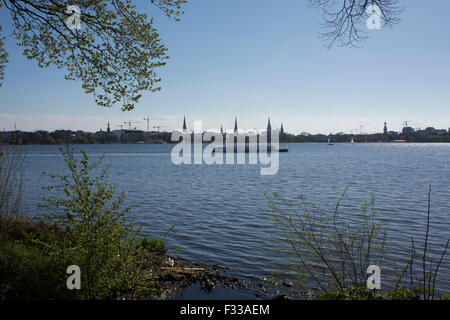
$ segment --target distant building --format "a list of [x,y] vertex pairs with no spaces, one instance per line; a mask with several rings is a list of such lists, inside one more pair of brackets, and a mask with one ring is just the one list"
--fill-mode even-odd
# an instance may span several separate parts
[[433,127],[427,127],[426,129],[417,131],[418,134],[421,135],[427,136],[438,135],[445,135],[449,132],[445,129],[437,129]]
[[387,122],[384,123],[384,128],[383,133],[386,135],[388,133]]
[[183,131],[187,131],[186,120],[184,115],[183,124]]
[[116,137],[120,139],[124,130],[114,130],[110,132],[112,133],[112,134],[116,136]]
[[280,134],[284,134],[283,122],[282,124],[281,122]]
[[406,135],[414,133],[415,129],[414,131],[414,128],[407,126],[405,126],[402,130],[402,134]]
[[238,129],[237,118],[236,116],[235,118],[234,133],[238,133]]

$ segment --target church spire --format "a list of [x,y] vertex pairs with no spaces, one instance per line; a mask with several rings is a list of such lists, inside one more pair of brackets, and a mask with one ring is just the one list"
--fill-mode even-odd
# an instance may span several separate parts
[[281,123],[280,133],[283,134],[284,134],[284,130],[283,123]]
[[184,115],[183,124],[183,130],[186,131],[187,129],[185,116]]
[[271,136],[272,130],[270,121],[270,117],[268,118],[267,133],[267,142],[270,146],[271,142]]
[[238,132],[237,117],[235,117],[235,119],[234,132],[237,133]]

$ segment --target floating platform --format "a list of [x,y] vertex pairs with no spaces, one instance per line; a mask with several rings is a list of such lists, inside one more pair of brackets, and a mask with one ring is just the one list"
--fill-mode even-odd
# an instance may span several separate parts
[[[243,147],[236,147],[235,145],[234,149],[234,153],[242,153],[240,152],[247,153],[254,152],[259,153],[259,147],[255,148],[251,148],[247,146],[245,148]],[[266,152],[280,152],[278,153],[285,152],[289,152],[288,148],[278,148],[274,146],[272,146],[267,148],[267,151],[263,150]],[[223,153],[227,153],[228,151],[226,147],[218,147],[213,150],[213,154],[214,152]]]

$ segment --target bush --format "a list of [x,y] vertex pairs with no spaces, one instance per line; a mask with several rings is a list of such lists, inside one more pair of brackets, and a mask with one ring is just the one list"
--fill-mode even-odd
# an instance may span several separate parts
[[[89,299],[148,298],[155,297],[158,293],[151,269],[155,262],[148,258],[144,251],[146,247],[164,254],[166,250],[162,240],[144,241],[144,245],[138,245],[139,230],[127,216],[131,208],[123,206],[124,194],[115,195],[115,187],[106,180],[108,167],[102,166],[102,157],[92,163],[85,152],[81,152],[81,160],[76,160],[72,150],[61,151],[68,167],[68,175],[49,175],[56,183],[47,188],[50,194],[53,189],[60,191],[55,198],[45,198],[45,207],[50,211],[45,220],[32,220],[19,214],[22,177],[23,154],[19,149],[7,148],[5,153],[0,156],[0,299]],[[66,272],[68,265],[78,265],[81,270],[81,290],[67,290],[66,281],[68,276]]]
[[16,147],[7,145],[4,149],[0,149],[0,218],[16,218],[19,214],[21,201],[22,189],[23,164],[24,158],[24,151]]
[[141,247],[147,251],[156,253],[156,254],[160,255],[164,255],[167,253],[167,249],[164,243],[164,239],[150,239],[146,237],[143,238],[138,241],[138,246]]
[[299,201],[286,200],[275,194],[271,197],[266,195],[271,212],[269,219],[279,228],[282,246],[277,250],[287,257],[289,262],[285,264],[285,269],[280,276],[295,277],[294,284],[304,292],[308,291],[312,288],[316,288],[322,292],[337,291],[344,291],[351,288],[365,287],[367,277],[366,273],[368,265],[375,265],[382,266],[386,250],[385,245],[387,236],[377,220],[373,197],[372,198],[370,212],[365,201],[362,206],[360,213],[352,216],[352,224],[348,223],[349,214],[343,222],[339,208],[345,194],[345,191],[336,205],[334,212],[328,215],[313,205],[308,205],[301,196]]
[[23,300],[38,299],[67,299],[74,298],[74,292],[67,290],[66,283],[66,266],[61,259],[46,254],[38,248],[23,242],[11,239],[7,241],[6,250],[2,250],[0,257],[0,299],[19,299]]
[[124,207],[123,203],[125,198],[123,193],[115,197],[115,186],[107,181],[107,175],[108,167],[101,167],[103,156],[92,163],[87,154],[82,150],[80,160],[75,159],[73,152],[61,150],[69,170],[68,175],[48,175],[59,183],[46,188],[50,191],[54,189],[61,190],[64,194],[64,198],[45,198],[46,206],[52,213],[47,216],[49,222],[62,228],[66,235],[62,238],[57,236],[53,233],[48,233],[36,242],[51,256],[56,256],[67,265],[78,265],[81,270],[81,290],[77,290],[77,297],[84,299],[114,299],[129,291],[135,292],[137,288],[147,288],[147,294],[153,294],[152,285],[152,279],[146,278],[146,284],[142,283],[144,279],[141,268],[142,258],[140,251],[136,249],[136,245],[139,229],[135,227],[133,220],[125,217],[132,207]]
[[[436,283],[440,268],[444,262],[450,240],[445,244],[438,261],[433,261],[427,255],[430,250],[430,243],[431,185],[428,194],[428,208],[424,243],[421,251],[417,250],[415,242],[411,238],[411,253],[404,267],[398,272],[398,276],[391,289],[382,292],[369,290],[366,285],[367,278],[366,269],[369,265],[377,265],[381,268],[384,256],[388,251],[386,244],[387,234],[375,218],[374,199],[372,194],[371,210],[368,214],[366,201],[362,204],[361,213],[356,216],[347,214],[346,222],[340,221],[339,208],[345,192],[339,200],[332,214],[326,214],[313,205],[308,205],[300,196],[300,202],[284,199],[275,194],[271,197],[266,195],[272,212],[269,218],[279,228],[281,237],[281,246],[278,251],[290,258],[283,271],[275,273],[275,279],[282,277],[293,277],[297,279],[295,287],[291,294],[298,297],[298,286],[304,292],[311,291],[311,287],[319,291],[314,295],[317,299],[362,300],[384,299],[393,300],[421,300],[448,299],[448,296],[437,296]],[[352,217],[352,225],[347,221]]]

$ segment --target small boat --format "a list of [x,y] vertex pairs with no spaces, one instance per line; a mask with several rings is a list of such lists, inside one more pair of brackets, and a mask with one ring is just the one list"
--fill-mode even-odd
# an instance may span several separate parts
[[332,143],[331,143],[331,133],[328,139],[328,145],[330,146],[334,144]]
[[352,137],[351,142],[351,144],[354,144],[354,141]]

